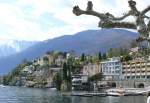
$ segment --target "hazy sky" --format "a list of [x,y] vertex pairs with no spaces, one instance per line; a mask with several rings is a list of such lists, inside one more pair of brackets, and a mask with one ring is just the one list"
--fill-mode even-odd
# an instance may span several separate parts
[[[80,31],[90,29],[100,29],[97,27],[99,20],[100,19],[90,16],[78,16],[80,17],[75,16],[72,12],[72,7],[77,4],[81,7],[79,8],[85,9],[88,0],[0,0],[0,39],[9,39],[30,40],[43,40],[52,38],[63,35],[73,34]],[[94,9],[97,11],[104,12],[111,12],[117,16],[121,15],[129,9],[128,6],[127,0],[92,0],[94,5]],[[150,0],[136,0],[137,2],[137,6],[140,10],[150,5]]]

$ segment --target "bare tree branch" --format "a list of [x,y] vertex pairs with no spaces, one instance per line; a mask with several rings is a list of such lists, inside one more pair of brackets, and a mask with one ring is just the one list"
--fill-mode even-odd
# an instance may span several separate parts
[[131,9],[132,14],[135,16],[139,14],[140,13],[137,9],[136,6],[136,2],[132,0],[129,0],[128,2],[129,6]]
[[101,22],[100,20],[99,25],[99,27],[106,28],[125,28],[132,29],[136,29],[136,25],[134,23],[128,22]]
[[147,25],[147,30],[150,31],[150,19]]
[[120,21],[131,15],[129,11],[126,15],[125,13],[122,17],[113,17],[112,20]]
[[[93,10],[93,6],[92,1],[88,1],[87,5],[87,9],[86,10],[82,10],[77,6],[73,7],[73,13],[78,16],[82,15],[82,14],[95,16],[99,18],[100,20],[99,24],[98,25],[99,27],[104,28],[121,28],[136,29],[140,34],[140,35],[139,39],[136,39],[140,42],[144,40],[148,40],[148,37],[150,42],[150,37],[149,39],[150,33],[150,17],[145,14],[150,11],[150,6],[149,6],[145,9],[143,11],[139,11],[136,6],[136,2],[133,0],[129,0],[128,2],[130,9],[127,13],[120,17],[116,17],[108,12],[109,13],[100,13]],[[133,16],[135,19],[134,23],[130,22],[124,22],[121,20],[123,20],[128,17],[130,16]],[[146,23],[145,18],[149,20],[148,24],[146,26]]]
[[150,6],[147,7],[147,8],[142,11],[141,12],[142,15],[145,15],[149,10],[150,12]]
[[126,14],[125,14],[121,17],[116,17],[111,14],[108,12],[106,14],[97,12],[93,10],[87,10],[85,11],[80,9],[79,6],[74,6],[73,9],[73,13],[77,16],[83,15],[82,14],[95,16],[101,19],[101,20],[105,20],[108,19],[106,20],[110,19],[108,20],[120,21],[131,15],[131,13],[130,12]]
[[[150,7],[149,7],[145,9],[141,12],[136,8],[136,2],[132,0],[129,0],[128,3],[131,10],[127,13],[120,17],[116,17],[108,12],[109,13],[100,13],[93,10],[93,5],[91,1],[90,0],[87,4],[87,8],[86,10],[82,10],[78,7],[80,6],[75,6],[73,9],[73,13],[78,16],[82,15],[82,14],[95,16],[99,18],[100,20],[99,24],[98,25],[99,27],[106,28],[124,28],[133,29],[137,29],[140,34],[140,36],[144,38],[144,37],[148,37],[150,30],[150,17],[146,16],[144,13],[148,12],[150,9]],[[135,23],[127,22],[126,22],[121,21],[128,17],[130,16],[134,16],[135,18]],[[149,22],[147,26],[144,19],[146,18],[149,19]]]
[[104,28],[112,28],[116,27],[119,28],[123,28],[136,29],[136,25],[134,23],[124,22],[111,22],[117,20],[122,20],[130,15],[129,13],[121,17],[116,18],[116,16],[115,18],[112,14],[108,13],[103,14],[105,13],[99,13],[95,11],[91,10],[85,10],[87,11],[82,10],[77,6],[76,5],[73,9],[73,13],[78,16],[82,15],[83,14],[95,16],[101,19],[101,21],[100,21],[98,26]]
[[103,20],[106,19],[108,19],[108,16],[102,13],[99,13],[95,11],[91,10],[87,10],[85,11],[80,9],[79,6],[74,6],[73,9],[73,13],[77,16],[79,16],[83,14],[95,16]]

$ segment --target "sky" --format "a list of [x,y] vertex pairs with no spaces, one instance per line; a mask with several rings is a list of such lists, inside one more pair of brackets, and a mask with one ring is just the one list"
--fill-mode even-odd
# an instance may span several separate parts
[[[33,41],[34,40],[40,40],[40,41],[53,38],[64,35],[71,35],[78,32],[85,30],[92,29],[101,29],[97,27],[99,20],[98,18],[92,16],[88,16],[84,15],[78,17],[73,14],[72,11],[73,6],[78,5],[81,9],[85,9],[87,4],[87,0],[0,0],[0,40],[6,39],[25,40]],[[106,12],[110,12],[116,16],[119,16],[125,13],[129,10],[128,5],[128,0],[90,0],[93,2],[94,6],[94,10],[97,11],[104,13]],[[137,7],[141,10],[149,5],[150,5],[150,0],[136,0],[137,3]]]

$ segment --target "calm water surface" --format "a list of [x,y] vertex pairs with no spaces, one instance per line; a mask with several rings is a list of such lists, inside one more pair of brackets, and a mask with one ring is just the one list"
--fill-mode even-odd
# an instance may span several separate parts
[[59,92],[53,91],[49,89],[34,89],[28,88],[10,87],[6,87],[4,88],[0,87],[0,103],[146,103],[146,97],[141,96],[129,97],[73,97],[61,96]]

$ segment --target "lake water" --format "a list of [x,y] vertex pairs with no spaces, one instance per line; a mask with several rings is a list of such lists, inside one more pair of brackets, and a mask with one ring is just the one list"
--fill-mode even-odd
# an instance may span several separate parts
[[37,89],[29,88],[11,87],[6,87],[4,88],[0,87],[0,103],[146,103],[146,97],[142,96],[138,96],[132,97],[131,96],[125,97],[75,97],[65,96],[61,96],[60,93],[49,89]]

